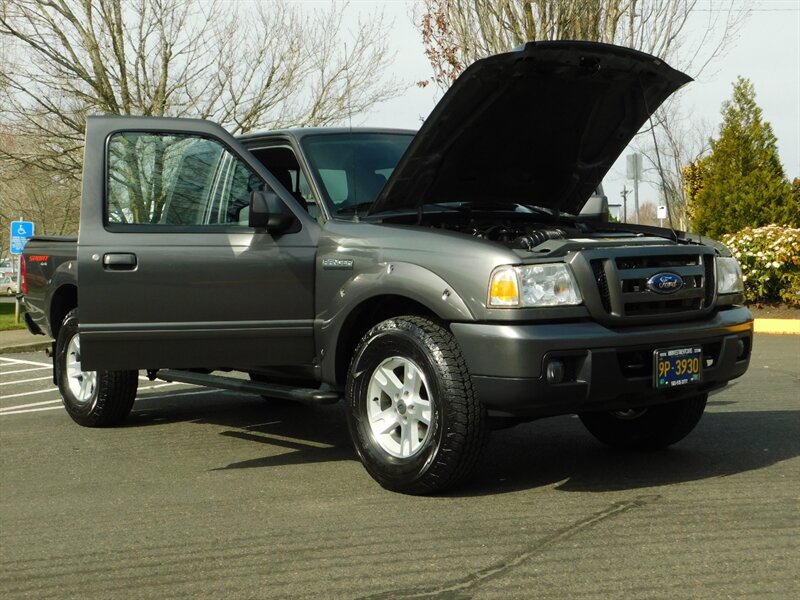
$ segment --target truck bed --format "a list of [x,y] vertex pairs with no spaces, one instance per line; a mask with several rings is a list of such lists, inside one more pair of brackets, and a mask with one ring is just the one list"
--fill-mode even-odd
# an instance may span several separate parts
[[52,306],[51,310],[56,309],[58,304],[52,304],[52,294],[57,291],[62,294],[77,294],[77,236],[35,236],[28,241],[22,255],[25,266],[27,290],[22,290],[25,296],[26,324],[32,333],[54,336],[50,323],[59,324],[64,315],[49,315],[54,317],[53,321],[48,320],[47,309]]

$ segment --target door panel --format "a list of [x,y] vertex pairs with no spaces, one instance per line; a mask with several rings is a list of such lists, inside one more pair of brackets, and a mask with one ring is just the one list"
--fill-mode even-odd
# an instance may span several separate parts
[[[313,358],[313,273],[318,225],[298,211],[299,231],[276,237],[247,227],[247,204],[250,190],[266,185],[278,191],[274,178],[234,139],[214,124],[193,120],[134,118],[95,118],[89,120],[86,157],[83,206],[103,209],[83,212],[79,242],[79,301],[83,366],[88,369],[116,369],[182,367],[247,367],[310,363]],[[105,166],[101,178],[97,172],[97,161]],[[96,220],[87,223],[93,211]],[[107,149],[98,156],[98,147]]]

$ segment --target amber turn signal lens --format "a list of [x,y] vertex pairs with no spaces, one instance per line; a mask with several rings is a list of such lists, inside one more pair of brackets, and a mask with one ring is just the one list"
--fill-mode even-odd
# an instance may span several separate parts
[[517,306],[519,303],[519,289],[516,272],[512,269],[497,270],[493,275],[491,281],[489,299],[489,305],[497,307]]

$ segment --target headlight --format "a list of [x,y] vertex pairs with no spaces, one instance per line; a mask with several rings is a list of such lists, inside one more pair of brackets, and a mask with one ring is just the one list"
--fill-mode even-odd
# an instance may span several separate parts
[[493,307],[534,307],[579,305],[582,301],[579,289],[569,266],[562,263],[516,266],[505,266],[495,269],[490,280],[488,306]]
[[736,259],[732,257],[716,257],[717,294],[743,293],[744,287],[741,269]]

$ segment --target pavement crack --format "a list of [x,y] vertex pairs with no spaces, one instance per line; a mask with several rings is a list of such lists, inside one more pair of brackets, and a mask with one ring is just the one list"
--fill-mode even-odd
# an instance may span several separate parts
[[363,597],[359,600],[421,598],[445,598],[449,599],[470,598],[469,591],[488,581],[502,576],[511,570],[557,544],[575,536],[605,521],[621,515],[631,510],[643,507],[660,499],[661,495],[640,495],[630,500],[617,502],[604,509],[554,532],[536,541],[524,552],[512,558],[495,563],[448,584],[433,588],[420,588],[405,590],[399,590]]

